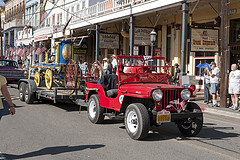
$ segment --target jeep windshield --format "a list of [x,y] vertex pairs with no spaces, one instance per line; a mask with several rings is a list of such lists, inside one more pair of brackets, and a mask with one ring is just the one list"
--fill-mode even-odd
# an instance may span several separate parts
[[167,83],[167,74],[166,74],[170,68],[170,66],[163,57],[142,56],[117,56],[118,69],[119,77],[119,81],[121,84],[124,83],[145,83],[149,82],[160,83]]
[[141,56],[118,56],[118,68],[120,73],[166,73],[167,69],[171,66],[165,61],[166,60],[162,57],[142,56]]

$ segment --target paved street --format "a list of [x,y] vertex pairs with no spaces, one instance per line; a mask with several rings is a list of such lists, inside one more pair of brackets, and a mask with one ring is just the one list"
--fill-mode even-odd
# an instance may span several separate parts
[[79,115],[78,106],[66,104],[55,104],[41,103],[29,105],[18,100],[18,91],[14,89],[10,89],[10,93],[14,99],[14,103],[18,106],[17,111],[15,116],[5,115],[0,123],[0,158],[4,156],[9,160],[13,159],[36,160],[34,159],[45,160],[88,160],[134,159],[142,160],[153,159],[183,160],[204,159],[215,160],[230,159],[240,159],[240,126],[239,119],[227,118],[229,117],[211,115],[206,113],[204,115],[204,126],[201,132],[197,137],[189,138],[182,137],[175,124],[164,125],[157,128],[153,128],[147,139],[143,141],[137,141],[130,139],[125,130],[122,121],[110,120],[106,120],[104,124],[100,125],[91,124],[87,117],[87,113],[84,109]]

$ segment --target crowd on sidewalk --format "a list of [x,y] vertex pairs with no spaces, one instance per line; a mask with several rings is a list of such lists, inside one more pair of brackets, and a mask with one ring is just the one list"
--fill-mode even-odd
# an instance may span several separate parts
[[[212,107],[218,107],[217,100],[217,93],[219,89],[220,75],[220,69],[217,67],[215,62],[212,62],[210,65],[205,68],[204,77],[204,103],[208,104],[208,103],[212,102]],[[231,98],[230,99],[232,105],[229,107],[230,109],[240,111],[239,99],[240,91],[240,70],[238,70],[238,65],[236,64],[232,64],[231,67],[231,71],[229,75],[229,79],[228,84],[229,82],[228,92]]]

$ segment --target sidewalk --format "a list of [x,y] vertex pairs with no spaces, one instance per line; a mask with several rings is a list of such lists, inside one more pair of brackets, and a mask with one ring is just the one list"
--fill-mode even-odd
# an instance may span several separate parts
[[[240,112],[238,112],[234,110],[228,109],[230,108],[215,107],[211,107],[212,103],[206,104],[203,103],[204,100],[203,95],[204,97],[203,92],[197,92],[197,95],[196,100],[192,101],[193,102],[197,103],[201,108],[201,109],[203,112],[217,115],[230,117],[240,119]],[[219,101],[218,99],[218,103],[219,105]]]

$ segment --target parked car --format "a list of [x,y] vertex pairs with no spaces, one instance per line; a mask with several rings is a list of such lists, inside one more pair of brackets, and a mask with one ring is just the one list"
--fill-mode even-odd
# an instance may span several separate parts
[[20,69],[17,62],[12,60],[0,59],[0,75],[4,76],[7,80],[9,82],[18,81],[19,79],[23,79],[27,78],[27,74],[26,73],[27,71],[23,69]]

